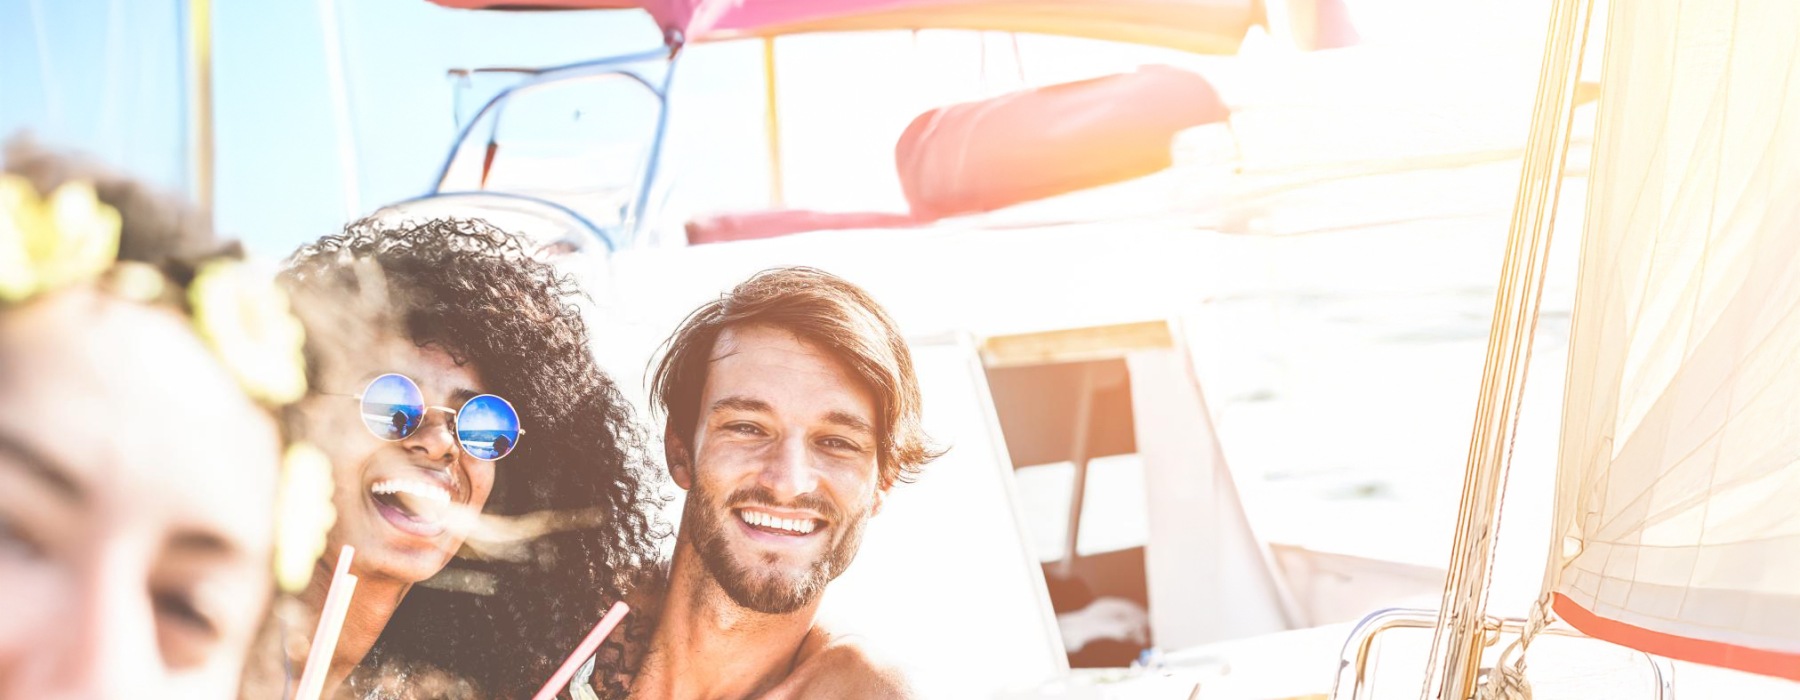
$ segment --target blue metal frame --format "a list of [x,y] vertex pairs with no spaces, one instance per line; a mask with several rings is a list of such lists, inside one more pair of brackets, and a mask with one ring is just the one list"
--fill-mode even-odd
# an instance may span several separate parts
[[645,173],[642,180],[636,208],[625,228],[634,241],[639,233],[640,225],[645,218],[649,205],[649,200],[656,184],[656,178],[660,171],[660,160],[668,123],[669,105],[669,92],[677,69],[679,54],[670,54],[667,59],[668,63],[664,72],[662,88],[659,94],[662,105],[647,161]]
[[609,253],[617,251],[615,244],[603,228],[593,223],[590,219],[569,207],[556,202],[536,197],[501,191],[487,190],[469,190],[437,191],[399,201],[385,206],[393,207],[442,197],[465,196],[474,196],[491,197],[528,202],[548,207],[567,215],[585,228],[604,245]]
[[[675,72],[678,52],[664,47],[649,51],[536,69],[505,69],[525,76],[519,82],[496,93],[463,125],[445,157],[428,192],[410,201],[451,194],[485,194],[541,203],[570,214],[584,225],[612,251],[636,238],[649,206],[649,197],[660,169],[660,161],[668,120],[668,96]],[[615,242],[605,231],[568,207],[538,197],[486,190],[445,192],[441,189],[453,163],[475,128],[489,113],[502,108],[505,102],[516,93],[559,82],[604,75],[622,75],[640,82],[655,95],[659,104],[657,123],[638,194],[620,226],[621,232],[628,240]],[[663,62],[663,74],[660,80],[644,75],[639,64]],[[497,130],[499,114],[495,114],[493,129]]]

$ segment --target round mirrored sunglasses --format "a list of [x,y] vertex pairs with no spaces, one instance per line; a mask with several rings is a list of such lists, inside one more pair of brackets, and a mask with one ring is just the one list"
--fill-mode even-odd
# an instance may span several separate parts
[[520,426],[519,416],[511,404],[497,395],[483,394],[470,398],[458,409],[426,405],[420,387],[409,377],[396,373],[388,373],[375,378],[358,397],[363,423],[374,436],[385,441],[398,441],[413,435],[423,423],[427,410],[438,410],[451,413],[458,442],[465,452],[479,459],[492,461],[504,458],[515,450],[524,431]]

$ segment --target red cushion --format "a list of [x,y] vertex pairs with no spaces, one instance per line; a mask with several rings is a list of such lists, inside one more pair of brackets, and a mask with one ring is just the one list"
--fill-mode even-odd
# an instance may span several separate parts
[[693,245],[765,238],[817,230],[831,230],[909,227],[921,223],[913,217],[903,214],[871,212],[820,212],[805,210],[774,210],[723,214],[704,217],[687,222],[686,229],[689,244]]
[[896,159],[903,191],[915,216],[928,220],[996,209],[1154,173],[1171,165],[1171,147],[1177,131],[1228,119],[1229,111],[1211,85],[1198,74],[1165,66],[1146,66],[1134,72],[1028,90],[981,101],[934,109],[914,119],[896,145]]

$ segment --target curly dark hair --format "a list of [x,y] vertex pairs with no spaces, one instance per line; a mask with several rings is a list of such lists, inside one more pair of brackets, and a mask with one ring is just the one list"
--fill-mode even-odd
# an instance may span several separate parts
[[[647,454],[645,436],[628,401],[595,361],[577,301],[582,297],[573,280],[532,257],[521,239],[476,219],[439,219],[401,222],[365,219],[296,252],[283,276],[291,286],[333,288],[352,297],[384,293],[398,325],[415,345],[440,347],[459,363],[473,362],[493,392],[511,399],[531,433],[496,473],[484,515],[550,517],[515,560],[478,555],[467,543],[439,576],[411,590],[350,682],[351,692],[366,697],[476,694],[485,698],[531,695],[614,601],[623,599],[635,575],[656,560],[656,540],[667,533],[657,514],[657,470]],[[622,645],[642,645],[627,633],[609,641],[608,659],[623,659]],[[479,580],[474,594],[440,582]]]

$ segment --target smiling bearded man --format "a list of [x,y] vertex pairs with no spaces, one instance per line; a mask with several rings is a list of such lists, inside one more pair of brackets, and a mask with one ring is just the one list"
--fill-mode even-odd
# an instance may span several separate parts
[[635,698],[909,697],[909,689],[900,673],[873,662],[864,649],[817,626],[814,619],[825,587],[851,564],[866,526],[896,482],[909,481],[935,455],[920,428],[921,400],[911,356],[893,321],[863,290],[835,276],[802,267],[762,272],[691,315],[672,336],[654,377],[653,400],[666,416],[665,451],[672,479],[688,492],[668,579],[640,611],[657,626],[629,692]]
[[[818,600],[826,585],[846,569],[857,552],[867,519],[877,511],[886,490],[879,480],[874,398],[828,350],[774,326],[748,325],[722,330],[714,344],[714,359],[701,398],[707,412],[693,438],[701,469],[681,463],[678,479],[691,492],[683,526],[711,579],[740,607],[767,615],[788,615]],[[783,436],[781,424],[791,420],[793,432]],[[781,445],[783,439],[805,445]]]

